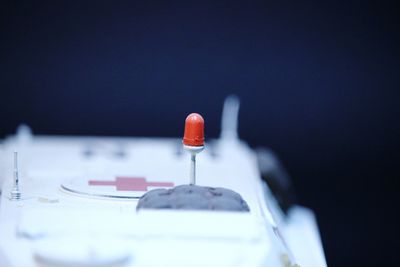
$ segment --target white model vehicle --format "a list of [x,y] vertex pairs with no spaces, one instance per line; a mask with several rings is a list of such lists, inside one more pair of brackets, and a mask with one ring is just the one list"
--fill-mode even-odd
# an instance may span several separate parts
[[240,194],[250,208],[249,212],[204,210],[136,209],[139,198],[149,190],[189,184],[190,155],[182,148],[182,138],[135,138],[44,136],[33,135],[27,126],[18,127],[17,134],[2,141],[0,147],[1,164],[0,169],[1,194],[0,209],[0,267],[19,267],[52,266],[56,267],[155,266],[214,266],[218,267],[233,266],[301,266],[326,267],[325,258],[313,212],[306,208],[285,203],[286,177],[274,155],[266,150],[256,152],[238,138],[236,129],[239,101],[231,96],[225,103],[223,116],[221,138],[207,141],[204,151],[197,155],[197,172],[196,185],[227,188]]

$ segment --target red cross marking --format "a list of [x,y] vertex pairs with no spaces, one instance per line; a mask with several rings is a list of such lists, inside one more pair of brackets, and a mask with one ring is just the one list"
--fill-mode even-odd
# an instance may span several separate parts
[[173,187],[175,183],[167,182],[147,182],[145,178],[125,177],[116,177],[115,181],[92,180],[89,180],[88,183],[91,186],[116,186],[116,190],[119,191],[148,191],[148,186],[161,187]]

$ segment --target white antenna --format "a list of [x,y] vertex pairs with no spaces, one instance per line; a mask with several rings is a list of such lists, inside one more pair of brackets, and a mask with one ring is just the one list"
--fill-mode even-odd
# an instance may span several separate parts
[[238,97],[234,95],[230,95],[225,99],[223,108],[221,126],[221,133],[220,138],[223,139],[230,140],[234,140],[238,139],[238,117],[239,113],[240,101]]
[[16,151],[14,151],[14,161],[13,180],[13,187],[10,194],[10,198],[12,201],[16,201],[21,199],[21,193],[19,189],[19,185],[18,168],[18,152]]

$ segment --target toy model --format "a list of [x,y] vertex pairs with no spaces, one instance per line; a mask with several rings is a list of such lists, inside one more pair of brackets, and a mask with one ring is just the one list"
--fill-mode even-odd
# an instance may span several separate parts
[[20,126],[16,135],[8,137],[0,143],[0,180],[1,184],[0,217],[0,267],[71,267],[202,266],[244,266],[324,267],[326,264],[317,226],[312,210],[293,204],[289,178],[274,154],[269,149],[253,150],[238,138],[237,127],[239,100],[232,96],[225,101],[222,120],[222,131],[219,139],[205,141],[204,134],[205,121],[200,114],[192,113],[186,118],[183,142],[181,138],[143,138],[35,136],[27,126]]

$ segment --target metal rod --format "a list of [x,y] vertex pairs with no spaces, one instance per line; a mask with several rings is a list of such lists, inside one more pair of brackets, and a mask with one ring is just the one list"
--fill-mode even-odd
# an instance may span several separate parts
[[191,159],[190,174],[190,183],[191,185],[195,185],[196,183],[196,154],[192,153],[191,155]]
[[14,173],[13,171],[14,175],[14,188],[18,187],[19,180],[18,177],[18,155],[17,151],[14,151]]
[[13,179],[13,187],[10,194],[11,198],[10,199],[14,201],[16,200],[20,200],[21,196],[21,194],[19,188],[19,184],[18,165],[18,152],[16,151],[14,151],[14,160]]

